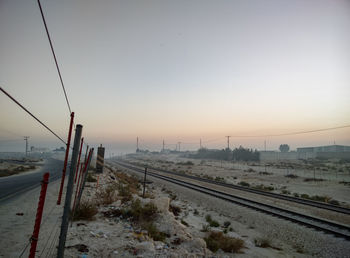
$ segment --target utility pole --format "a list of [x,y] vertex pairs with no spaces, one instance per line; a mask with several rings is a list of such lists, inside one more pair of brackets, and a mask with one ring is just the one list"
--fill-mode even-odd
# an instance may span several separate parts
[[139,140],[137,136],[137,147],[136,152],[138,152],[139,148]]
[[179,148],[179,153],[181,150],[181,142],[178,142]]
[[224,136],[227,137],[227,148],[230,149],[229,138],[232,136]]
[[28,139],[31,137],[28,136],[24,136],[24,140],[26,141],[26,146],[25,151],[27,157],[28,149]]

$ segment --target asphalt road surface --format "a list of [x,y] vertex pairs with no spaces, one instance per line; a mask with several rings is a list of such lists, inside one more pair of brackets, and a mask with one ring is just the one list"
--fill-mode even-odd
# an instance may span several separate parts
[[[25,172],[21,174],[7,177],[0,177],[0,202],[10,199],[29,190],[39,186],[41,182],[44,173],[48,172],[50,173],[50,177],[49,181],[52,182],[60,178],[62,174],[63,165],[63,161],[51,158],[47,158],[42,166],[40,170],[36,172]],[[69,170],[69,166],[67,166],[67,170]]]

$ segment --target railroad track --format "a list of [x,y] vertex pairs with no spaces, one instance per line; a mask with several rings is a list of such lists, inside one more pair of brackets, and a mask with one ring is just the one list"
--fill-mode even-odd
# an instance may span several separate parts
[[[315,229],[319,231],[323,231],[324,233],[331,234],[337,237],[343,238],[349,241],[350,239],[350,227],[345,225],[340,224],[314,217],[266,204],[240,197],[202,186],[166,176],[151,172],[147,172],[148,175],[169,182],[206,194],[223,200],[261,212],[267,214],[302,225],[307,227]],[[144,169],[132,166],[131,165],[115,161],[112,161],[116,164],[120,166],[140,173],[144,173]]]
[[[268,192],[247,187],[235,185],[203,178],[197,176],[189,175],[184,174],[157,168],[149,167],[149,169],[160,172],[178,176],[188,178],[195,180],[230,188],[243,191],[252,193],[266,196],[278,199],[284,200],[310,206],[345,214],[350,215],[350,209],[348,208],[330,204],[311,200],[294,197],[275,193]],[[125,164],[131,165],[140,168],[132,164],[123,162]]]

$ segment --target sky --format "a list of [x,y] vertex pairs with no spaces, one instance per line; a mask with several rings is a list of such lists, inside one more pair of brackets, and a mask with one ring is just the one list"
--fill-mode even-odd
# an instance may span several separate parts
[[[206,148],[225,148],[227,136],[278,134],[346,125],[350,125],[350,1],[343,0],[236,0],[118,1],[68,0],[64,1],[42,0],[42,5],[72,110],[75,114],[75,123],[83,124],[83,136],[90,145],[102,144],[107,147],[107,153],[121,153],[135,151],[137,136],[141,147],[159,151],[164,138],[167,148],[175,148],[175,143],[182,142],[181,149],[198,149],[200,138]],[[0,85],[65,140],[69,124],[69,112],[56,69],[37,3],[33,0],[0,0]],[[22,151],[24,147],[23,135],[30,136],[29,144],[39,147],[59,147],[63,144],[7,98],[4,94],[0,94],[0,151]],[[312,134],[278,137],[231,137],[230,148],[240,146],[262,149],[266,140],[268,149],[277,149],[281,143],[288,143],[293,150],[298,147],[337,144],[350,145],[350,128]]]

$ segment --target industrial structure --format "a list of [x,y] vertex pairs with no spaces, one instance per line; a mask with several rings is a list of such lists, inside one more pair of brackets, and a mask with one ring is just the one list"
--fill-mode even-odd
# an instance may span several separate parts
[[98,146],[97,154],[96,165],[96,173],[103,173],[104,161],[104,157],[105,149],[106,148],[102,147],[102,143],[99,148]]
[[350,159],[350,146],[338,145],[330,145],[326,146],[308,147],[303,147],[297,148],[297,151],[286,152],[268,151],[260,151],[260,161],[281,161],[290,160],[288,161],[303,159],[325,158],[332,159],[332,158],[337,159]]

